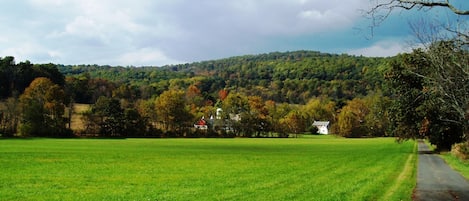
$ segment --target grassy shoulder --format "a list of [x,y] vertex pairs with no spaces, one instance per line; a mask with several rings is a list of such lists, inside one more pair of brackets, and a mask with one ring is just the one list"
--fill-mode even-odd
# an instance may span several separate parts
[[449,152],[447,153],[443,153],[440,155],[446,162],[448,164],[455,170],[462,174],[465,178],[469,180],[469,161],[464,161],[456,157],[450,153]]
[[398,145],[392,138],[356,139],[348,139],[315,136],[315,138],[281,139],[123,139],[119,140],[61,139],[0,140],[0,168],[2,172],[0,176],[0,192],[2,199],[11,200],[411,200],[412,189],[415,185],[415,143],[410,141]]
[[409,198],[407,196],[413,193],[413,189],[415,189],[416,185],[417,170],[418,154],[417,156],[418,146],[414,141],[413,153],[409,155],[405,164],[401,172],[395,181],[394,185],[389,188],[386,194],[382,198],[381,200],[408,200]]
[[[443,152],[439,154],[440,157],[444,159],[447,164],[453,169],[457,171],[467,179],[469,180],[469,161],[465,160],[467,161],[462,160],[455,156],[450,152]],[[424,141],[433,149],[434,149],[433,145],[431,145],[428,141]]]

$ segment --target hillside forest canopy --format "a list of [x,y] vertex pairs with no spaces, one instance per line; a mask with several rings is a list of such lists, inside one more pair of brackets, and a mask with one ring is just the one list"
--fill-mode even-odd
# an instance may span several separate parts
[[[426,82],[405,70],[411,68],[423,68],[424,64],[417,59],[430,50],[420,49],[411,53],[385,58],[380,58],[322,53],[314,51],[277,52],[265,54],[240,56],[224,59],[158,67],[134,67],[82,65],[33,64],[28,61],[16,63],[13,57],[0,58],[0,132],[3,137],[22,136],[63,137],[86,136],[111,137],[286,137],[291,134],[318,133],[317,128],[312,125],[314,121],[330,121],[330,133],[346,137],[399,136],[399,133],[416,132],[425,137],[443,135],[455,136],[450,142],[440,143],[441,137],[431,138],[433,143],[445,148],[464,139],[465,129],[455,130],[457,126],[427,115],[430,111],[435,112],[435,108],[427,107],[437,95],[429,92]],[[71,128],[73,104],[90,104],[90,109],[79,114],[84,124],[82,129]],[[418,95],[424,92],[427,99],[409,104],[407,110],[415,114],[411,119],[402,119],[399,114],[405,111],[395,105],[408,104],[411,98],[408,94]],[[413,126],[404,131],[402,121],[411,121]],[[467,59],[467,50],[460,50],[460,56]],[[193,126],[201,122],[207,127],[198,129]],[[452,116],[451,112],[438,114]],[[437,127],[446,132],[436,131]]]

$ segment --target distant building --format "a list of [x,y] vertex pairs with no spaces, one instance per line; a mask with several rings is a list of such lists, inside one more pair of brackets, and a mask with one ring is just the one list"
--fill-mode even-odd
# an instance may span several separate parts
[[194,128],[202,130],[204,130],[208,129],[210,124],[210,128],[217,129],[221,129],[227,131],[233,131],[233,122],[237,122],[241,121],[241,115],[239,114],[229,114],[228,117],[224,117],[222,108],[217,108],[216,111],[215,116],[211,115],[209,120],[205,120],[204,116],[198,121],[194,124]]
[[195,128],[204,130],[208,129],[208,127],[207,122],[206,122],[204,117],[203,117],[195,124],[194,125]]
[[329,134],[329,126],[330,122],[328,121],[314,121],[313,126],[316,126],[318,129],[318,133],[321,134]]

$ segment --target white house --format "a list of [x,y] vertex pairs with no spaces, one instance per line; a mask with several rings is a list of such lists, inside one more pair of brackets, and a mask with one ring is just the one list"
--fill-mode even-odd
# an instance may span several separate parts
[[329,130],[328,129],[330,122],[328,121],[314,121],[313,124],[314,127],[315,125],[318,129],[318,133],[321,134],[329,134]]

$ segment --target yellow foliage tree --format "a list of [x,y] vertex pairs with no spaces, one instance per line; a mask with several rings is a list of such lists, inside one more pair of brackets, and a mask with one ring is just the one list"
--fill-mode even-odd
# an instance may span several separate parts
[[58,85],[53,83],[50,79],[41,77],[34,80],[31,83],[20,97],[20,103],[22,111],[22,119],[20,128],[20,132],[22,135],[31,136],[58,137],[64,137],[70,134],[69,130],[66,129],[66,122],[63,116],[65,108],[65,94],[62,88]]
[[356,98],[347,102],[347,105],[342,108],[338,116],[338,134],[345,137],[360,137],[364,135],[367,135],[365,123],[365,119],[369,112],[370,112],[368,107],[365,102],[365,101],[359,98]]

